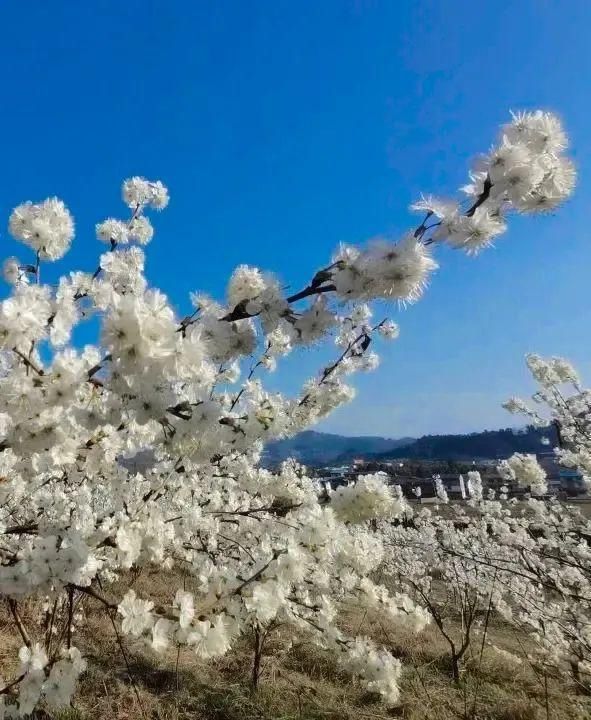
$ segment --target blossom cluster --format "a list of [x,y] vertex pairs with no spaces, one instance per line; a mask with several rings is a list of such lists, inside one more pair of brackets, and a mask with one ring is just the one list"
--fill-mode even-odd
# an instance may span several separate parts
[[576,178],[576,173],[573,163],[564,153],[569,143],[560,122],[554,115],[540,111],[514,114],[512,121],[501,128],[498,144],[476,161],[471,176],[471,183],[462,188],[471,206],[464,211],[460,202],[429,197],[424,198],[413,206],[415,210],[427,213],[428,219],[435,218],[432,226],[432,239],[443,240],[452,247],[462,249],[471,254],[479,252],[507,229],[506,215],[512,211],[525,213],[550,211],[571,194]]
[[348,486],[339,486],[331,497],[331,506],[339,519],[353,523],[385,517],[397,517],[405,511],[405,503],[403,498],[396,497],[387,483],[388,477],[377,473],[373,475],[359,476],[356,482]]
[[529,488],[532,493],[536,495],[543,495],[547,490],[546,477],[546,473],[539,464],[535,455],[531,454],[514,453],[509,459],[502,462],[498,467],[500,475],[508,482],[516,481],[519,486]]

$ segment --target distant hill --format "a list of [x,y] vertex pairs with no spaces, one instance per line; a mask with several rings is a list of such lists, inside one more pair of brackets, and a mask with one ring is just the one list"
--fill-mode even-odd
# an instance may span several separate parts
[[[460,435],[428,435],[417,439],[409,438],[391,439],[369,436],[350,437],[313,431],[305,431],[291,438],[270,443],[265,450],[264,460],[266,465],[273,465],[291,456],[306,465],[315,466],[349,464],[355,457],[370,460],[387,460],[400,458],[434,460],[465,460],[506,458],[515,452],[536,453],[547,451],[558,444],[553,428],[536,428],[529,426],[521,430],[505,429]],[[543,444],[544,438],[550,439],[550,444]]]
[[391,439],[368,436],[350,437],[313,431],[305,431],[293,437],[269,443],[265,449],[264,461],[267,465],[279,462],[289,457],[295,458],[305,464],[314,466],[347,463],[358,457],[374,456],[382,453],[387,454],[395,451],[402,446],[413,442],[414,438]]
[[[465,460],[506,458],[515,452],[530,453],[538,453],[551,450],[558,442],[553,428],[537,428],[529,426],[521,430],[505,429],[460,435],[432,435],[424,436],[403,447],[376,453],[372,459],[393,459],[398,458],[444,460]],[[543,443],[546,438],[550,443]]]

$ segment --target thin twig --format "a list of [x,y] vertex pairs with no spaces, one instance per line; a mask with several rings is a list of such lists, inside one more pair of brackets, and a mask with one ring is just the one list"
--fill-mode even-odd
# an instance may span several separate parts
[[18,609],[17,601],[10,598],[7,601],[9,608],[14,620],[16,626],[26,647],[31,648],[32,644],[29,634],[19,614]]

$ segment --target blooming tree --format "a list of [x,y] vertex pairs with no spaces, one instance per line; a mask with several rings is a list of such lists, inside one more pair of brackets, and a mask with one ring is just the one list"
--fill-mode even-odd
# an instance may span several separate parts
[[[546,474],[534,455],[516,453],[497,467],[502,478],[529,492],[524,501],[508,500],[507,487],[501,487],[498,497],[489,488],[486,499],[479,472],[467,473],[468,503],[451,507],[449,514],[424,510],[409,522],[382,524],[381,535],[386,549],[380,570],[425,607],[449,647],[453,678],[460,680],[461,661],[470,649],[477,628],[480,632],[480,661],[492,612],[528,635],[530,651],[524,657],[539,673],[556,672],[570,675],[579,690],[591,695],[591,523],[575,509],[552,498],[537,499],[547,493]],[[583,388],[573,365],[561,358],[544,359],[534,354],[527,356],[527,364],[538,385],[532,407],[517,397],[504,404],[511,412],[522,414],[538,426],[554,425],[560,442],[554,453],[561,464],[578,469],[589,487],[591,422],[590,392]],[[442,505],[450,502],[440,477],[434,476],[436,494]],[[454,622],[454,614],[461,619],[459,627]]]
[[[143,248],[154,234],[147,212],[166,208],[169,194],[163,184],[136,177],[123,183],[123,199],[130,211],[127,220],[110,218],[96,225],[97,238],[108,246],[94,272],[70,272],[54,286],[43,283],[42,264],[64,257],[74,237],[74,222],[66,206],[57,198],[17,206],[10,217],[9,232],[30,249],[31,258],[6,260],[3,273],[13,290],[0,304],[0,590],[23,642],[17,675],[0,682],[7,717],[21,717],[40,705],[67,706],[85,662],[76,648],[76,611],[83,597],[105,610],[125,635],[151,644],[155,651],[186,644],[202,659],[224,655],[239,636],[251,628],[258,639],[276,621],[337,655],[342,664],[391,704],[398,702],[399,661],[364,637],[347,637],[336,624],[339,601],[350,598],[420,630],[429,615],[405,593],[392,593],[369,578],[383,559],[384,545],[376,524],[403,511],[403,499],[376,475],[325,498],[301,467],[288,461],[275,473],[259,465],[263,443],[308,428],[355,395],[346,377],[375,367],[374,337],[396,338],[398,327],[389,320],[372,321],[371,302],[380,298],[405,304],[419,300],[436,265],[431,249],[439,242],[475,254],[504,231],[511,212],[532,213],[550,211],[571,194],[576,179],[564,131],[555,115],[541,111],[518,114],[502,127],[498,143],[475,164],[461,201],[424,197],[413,208],[423,214],[420,224],[397,242],[380,238],[363,247],[342,246],[301,291],[287,295],[276,277],[242,265],[231,276],[223,303],[195,292],[190,313],[179,318],[165,295],[145,282]],[[292,398],[267,391],[260,377],[292,350],[334,337],[339,355]],[[154,564],[165,569],[182,568],[186,581],[162,608],[131,591],[114,598],[111,582],[126,571]],[[52,629],[35,637],[19,611],[24,599],[47,596],[52,606]],[[95,344],[80,348],[71,342],[73,328],[94,316],[101,330]]]
[[591,694],[591,523],[574,510],[553,499],[545,501],[531,498],[522,503],[493,498],[489,500],[474,499],[467,505],[456,505],[449,516],[425,510],[415,515],[412,522],[383,524],[381,534],[385,550],[381,571],[425,609],[449,647],[452,675],[456,682],[460,680],[462,660],[470,650],[475,636],[479,634],[479,662],[486,642],[491,643],[487,633],[493,615],[527,635],[528,652],[523,656],[539,673],[550,671],[570,675],[580,690]]
[[[520,398],[511,398],[503,406],[511,412],[524,415],[537,425],[542,427],[552,425],[557,431],[559,444],[555,451],[559,462],[566,467],[575,468],[580,472],[587,487],[591,487],[591,390],[583,388],[575,368],[566,359],[554,357],[546,360],[535,354],[529,354],[526,359],[529,370],[539,387],[532,397],[534,404],[532,408]],[[531,481],[535,484],[535,478],[530,474]]]

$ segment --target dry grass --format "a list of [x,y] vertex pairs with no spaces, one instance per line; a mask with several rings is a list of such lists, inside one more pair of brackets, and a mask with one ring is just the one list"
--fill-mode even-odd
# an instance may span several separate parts
[[[244,638],[228,656],[214,663],[200,661],[185,647],[178,656],[174,648],[161,658],[140,642],[124,639],[129,668],[125,663],[109,619],[90,601],[84,603],[84,615],[75,640],[89,658],[89,669],[83,678],[72,709],[53,716],[58,720],[270,720],[375,720],[395,717],[413,720],[590,720],[591,700],[577,695],[565,681],[548,677],[547,684],[526,662],[514,664],[488,647],[479,661],[480,647],[478,641],[468,658],[460,687],[451,682],[447,645],[433,626],[419,635],[377,623],[353,610],[344,613],[343,621],[347,629],[369,635],[404,661],[401,706],[388,711],[378,699],[339,671],[332,659],[307,642],[296,643],[288,653],[279,627],[266,646],[260,687],[256,693],[250,689],[251,654],[249,638]],[[8,619],[0,609],[0,675],[10,677],[20,640],[9,630]],[[167,598],[179,581],[160,573],[134,579],[138,594],[150,587],[150,594]],[[495,622],[490,630],[494,644],[520,656],[525,640]],[[37,614],[31,606],[22,609],[30,623]]]

